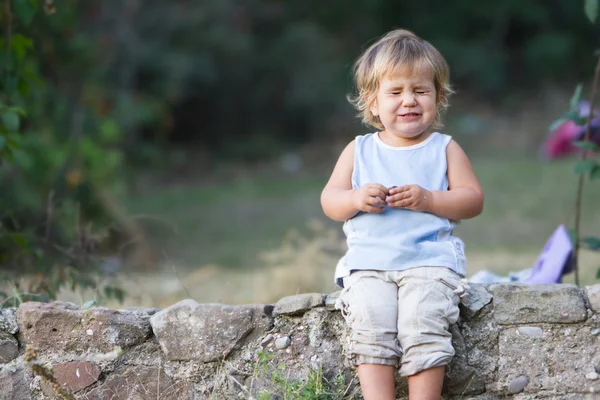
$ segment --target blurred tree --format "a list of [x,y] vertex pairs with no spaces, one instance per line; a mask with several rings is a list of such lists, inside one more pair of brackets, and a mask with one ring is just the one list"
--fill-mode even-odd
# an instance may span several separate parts
[[[72,255],[72,244],[88,238],[94,254],[113,255],[121,250],[102,244],[139,239],[144,236],[116,205],[111,196],[126,193],[128,177],[134,170],[152,163],[159,165],[169,162],[169,148],[183,143],[206,149],[207,163],[224,157],[251,160],[279,155],[285,148],[318,139],[352,111],[344,97],[350,90],[352,62],[366,43],[395,27],[409,28],[439,47],[451,65],[454,83],[461,89],[490,102],[517,87],[537,88],[556,78],[571,81],[590,74],[590,63],[572,60],[586,60],[593,51],[599,28],[587,24],[580,4],[561,0],[484,2],[429,0],[409,3],[386,0],[329,1],[268,0],[142,1],[64,0],[50,17],[38,12],[42,0],[3,0],[0,15],[1,120],[0,141],[0,219],[4,235],[0,242],[3,265],[38,271],[39,264],[54,265],[54,261]],[[122,232],[118,240],[107,240],[114,232]],[[31,252],[18,250],[24,244]]]

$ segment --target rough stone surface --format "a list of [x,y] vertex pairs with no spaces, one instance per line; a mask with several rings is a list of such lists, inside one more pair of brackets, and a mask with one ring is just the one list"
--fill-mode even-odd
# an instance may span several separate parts
[[94,384],[99,378],[101,371],[97,365],[91,362],[68,362],[52,366],[54,376],[59,384],[67,387],[73,392],[77,392]]
[[151,319],[152,328],[165,354],[169,360],[196,360],[204,362],[210,362],[226,358],[237,345],[243,339],[255,328],[257,320],[261,320],[256,307],[242,306],[229,306],[218,304],[199,304],[192,300],[184,300],[155,314]]
[[542,328],[538,327],[527,326],[523,326],[518,329],[518,332],[525,335],[532,337],[542,337],[543,333]]
[[597,380],[600,376],[597,372],[593,371],[595,372],[591,372],[585,375],[586,379],[591,380]]
[[286,315],[300,314],[312,308],[324,305],[323,295],[318,293],[307,293],[298,295],[285,297],[279,300],[275,305],[275,309],[274,311],[275,315]]
[[0,399],[5,400],[31,400],[35,399],[29,388],[30,383],[33,379],[30,372],[23,367],[15,369],[0,369]]
[[127,348],[142,342],[151,335],[150,323],[134,313],[98,307],[86,310],[82,310],[73,304],[60,302],[46,303],[29,302],[21,305],[17,311],[19,328],[23,343],[31,345],[39,351],[54,350],[109,352],[117,346]]
[[523,375],[518,377],[511,380],[508,385],[508,392],[511,394],[516,394],[522,392],[528,384],[529,382],[529,377]]
[[494,298],[494,316],[497,323],[503,325],[535,323],[572,323],[584,321],[587,316],[585,305],[582,294],[577,286],[568,284],[561,285],[557,289],[557,285],[536,285],[496,284],[489,286]]
[[328,310],[334,310],[336,302],[339,297],[341,293],[342,292],[338,290],[327,295],[325,299],[325,305]]
[[16,313],[17,308],[0,308],[0,330],[14,335],[17,333],[18,329]]
[[[509,382],[514,378],[521,375],[530,376],[528,390],[545,391],[560,391],[573,392],[580,391],[584,388],[592,388],[596,391],[600,391],[600,382],[586,380],[585,374],[594,370],[592,366],[600,364],[600,355],[597,350],[599,342],[598,337],[591,335],[589,326],[558,325],[545,325],[542,337],[532,337],[519,333],[519,328],[507,328],[502,330],[499,335],[498,382]],[[495,388],[501,391],[501,386]]]
[[492,300],[492,294],[486,289],[487,285],[479,284],[469,284],[470,288],[467,290],[466,295],[461,298],[461,307],[462,311],[461,315],[464,320],[468,320],[472,318]]
[[94,400],[123,400],[186,399],[190,398],[189,388],[184,384],[175,384],[162,368],[158,367],[123,367],[110,375],[104,383],[85,394],[85,399]]
[[275,347],[280,350],[287,348],[291,344],[291,340],[289,337],[285,336],[277,339],[276,339],[275,343]]
[[[138,309],[115,311],[126,316],[114,318],[111,327],[127,333],[128,325],[151,324],[157,334],[146,336],[120,353],[98,354],[94,349],[100,346],[90,340],[98,335],[104,344],[108,339],[97,333],[112,314],[94,309],[83,311],[73,304],[55,303],[45,306],[22,306],[18,312],[20,350],[28,342],[45,345],[36,358],[40,364],[53,367],[58,380],[77,392],[76,397],[82,399],[175,399],[179,400],[253,398],[286,398],[282,382],[307,382],[318,370],[329,383],[336,382],[347,395],[344,399],[357,400],[361,398],[355,369],[347,355],[351,346],[350,329],[339,312],[330,308],[334,295],[317,298],[309,293],[300,307],[290,307],[291,312],[277,315],[271,305],[228,306],[217,304],[201,304],[188,300],[161,311]],[[472,285],[468,299],[462,298],[460,319],[450,329],[456,354],[447,367],[443,399],[447,400],[546,399],[562,400],[591,399],[600,391],[600,315],[592,309],[594,297],[589,287],[585,290],[568,285],[530,286],[507,284],[490,286]],[[38,377],[34,378],[26,368],[21,356],[7,363],[0,363],[0,398],[45,400],[54,397],[46,383]],[[408,400],[407,378],[397,375],[397,400]],[[94,369],[90,379],[82,384],[77,378],[77,366]],[[41,334],[54,335],[43,343]],[[306,299],[315,298],[315,307]],[[580,312],[584,317],[570,318]]]
[[592,311],[596,312],[600,312],[600,284],[596,284],[591,286],[586,286],[585,289],[586,295]]
[[477,319],[469,320],[467,323],[463,321],[459,321],[460,330],[465,346],[469,366],[473,367],[480,375],[486,377],[495,376],[498,362],[498,339],[500,329],[493,318],[492,305],[488,304],[480,312]]
[[464,338],[457,324],[450,326],[450,331],[453,337],[452,343],[456,353],[452,363],[447,367],[446,378],[444,383],[447,393],[459,395],[476,395],[485,392],[485,380],[483,375],[479,373],[472,365],[469,365],[468,352]]
[[0,331],[0,363],[7,363],[13,360],[17,357],[19,353],[18,346],[18,342],[11,334]]

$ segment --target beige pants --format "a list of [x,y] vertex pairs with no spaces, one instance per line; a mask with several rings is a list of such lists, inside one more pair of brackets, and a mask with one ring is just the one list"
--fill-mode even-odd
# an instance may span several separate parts
[[350,350],[348,355],[353,361],[353,365],[368,364],[380,364],[400,366],[400,375],[409,376],[430,368],[448,364],[454,355],[454,350],[451,343],[451,335],[448,331],[449,325],[457,321],[459,314],[458,306],[460,299],[455,291],[460,285],[461,276],[446,267],[421,267],[400,271],[356,271],[344,279],[344,287],[336,305],[352,329]]

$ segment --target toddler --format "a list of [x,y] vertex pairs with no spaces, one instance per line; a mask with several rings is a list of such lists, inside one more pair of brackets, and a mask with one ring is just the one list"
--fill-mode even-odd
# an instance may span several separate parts
[[376,132],[356,137],[342,152],[321,195],[321,203],[325,214],[334,220],[344,222],[343,229],[347,237],[348,251],[338,264],[335,273],[336,283],[343,288],[337,306],[352,330],[349,355],[356,366],[364,398],[368,400],[395,400],[395,371],[408,378],[410,400],[440,400],[445,368],[454,354],[448,329],[459,317],[458,303],[466,268],[463,242],[452,234],[456,221],[479,216],[483,206],[483,193],[466,154],[451,137],[436,131],[441,125],[440,116],[448,106],[448,98],[452,91],[449,84],[449,68],[441,54],[429,43],[406,30],[395,30],[382,37],[365,51],[355,63],[356,96],[350,99],[358,110],[364,122],[376,128]]

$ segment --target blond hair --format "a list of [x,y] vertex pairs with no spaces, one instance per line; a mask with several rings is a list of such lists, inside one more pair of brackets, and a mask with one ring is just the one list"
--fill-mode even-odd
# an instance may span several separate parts
[[433,129],[442,127],[441,116],[449,105],[448,97],[454,92],[449,83],[449,68],[445,59],[436,48],[410,31],[400,29],[389,32],[372,45],[359,57],[354,66],[354,79],[356,90],[355,96],[349,96],[348,100],[360,111],[358,115],[364,123],[380,129],[384,128],[379,118],[372,113],[371,109],[381,79],[396,72],[411,73],[414,69],[429,68],[433,71],[436,96],[437,115],[432,124]]

